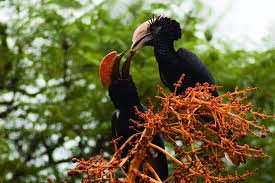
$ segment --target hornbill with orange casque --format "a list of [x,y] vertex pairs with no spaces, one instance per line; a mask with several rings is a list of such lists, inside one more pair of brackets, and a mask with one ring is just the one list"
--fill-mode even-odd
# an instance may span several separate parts
[[[117,144],[117,148],[120,148],[125,142],[128,138],[137,133],[137,128],[134,124],[129,121],[130,119],[142,122],[138,115],[136,114],[135,107],[141,112],[146,112],[147,109],[141,104],[138,94],[137,89],[134,83],[130,74],[130,66],[133,55],[132,53],[123,64],[121,73],[119,68],[120,62],[125,52],[119,55],[115,50],[104,57],[101,63],[100,70],[100,75],[102,83],[104,88],[108,90],[110,98],[116,109],[112,116],[112,131],[114,139],[120,138]],[[148,161],[148,162],[152,167],[158,175],[163,182],[168,176],[168,166],[166,156],[162,153],[156,150],[149,149],[152,155]],[[164,149],[165,149],[164,144],[163,137],[158,134],[153,137],[152,143]],[[132,147],[131,145],[127,145],[121,152],[121,159],[127,156],[128,152]],[[132,125],[135,128],[131,128]],[[125,168],[127,172],[127,167],[125,167]]]
[[[160,77],[162,81],[170,90],[172,93],[175,89],[174,83],[177,83],[181,75],[184,74],[184,80],[180,86],[177,91],[177,95],[182,93],[189,87],[195,87],[197,83],[204,84],[205,82],[211,85],[215,84],[211,73],[195,54],[188,50],[184,48],[180,48],[176,51],[174,47],[174,41],[180,39],[182,35],[182,31],[179,23],[175,20],[169,18],[167,17],[159,16],[157,17],[145,22],[138,26],[133,35],[132,42],[131,51],[134,52],[137,50],[146,46],[153,46],[154,50],[154,54],[159,68]],[[237,166],[245,161],[241,156],[237,155],[230,154],[225,154],[227,159],[229,159],[233,164]],[[214,119],[210,116],[202,116],[201,117],[204,121],[209,122]],[[217,97],[218,93],[216,89],[211,92],[212,96]],[[231,136],[232,132],[230,131],[228,135]]]

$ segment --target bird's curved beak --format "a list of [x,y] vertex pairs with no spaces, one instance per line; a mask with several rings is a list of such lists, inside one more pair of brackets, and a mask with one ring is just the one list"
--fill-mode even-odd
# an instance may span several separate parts
[[119,54],[115,51],[112,51],[103,58],[100,65],[100,76],[101,82],[103,86],[107,91],[114,80],[123,79],[129,79],[130,77],[130,67],[131,61],[134,55],[134,52],[127,58],[122,67],[122,71],[120,74],[120,62],[126,51],[125,51],[118,55]]
[[130,77],[130,69],[131,61],[133,57],[135,52],[132,52],[130,56],[128,57],[127,58],[122,67],[122,79],[129,79]]
[[123,51],[123,52],[114,58],[114,61],[112,69],[110,70],[111,80],[112,82],[112,80],[116,80],[120,78],[121,78],[120,69],[120,62],[122,58],[126,52],[127,51]]
[[148,30],[149,24],[150,26],[149,21],[147,21],[138,26],[133,35],[132,40],[131,50],[135,51],[142,48],[147,45],[147,43],[151,41],[153,38],[152,33]]

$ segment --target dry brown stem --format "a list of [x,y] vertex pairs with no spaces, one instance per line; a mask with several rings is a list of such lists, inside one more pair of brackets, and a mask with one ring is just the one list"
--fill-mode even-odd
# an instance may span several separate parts
[[[134,182],[138,179],[146,182],[155,183],[160,182],[159,178],[151,167],[147,168],[154,176],[149,177],[148,172],[144,172],[141,167],[146,165],[146,155],[149,147],[163,152],[175,165],[174,173],[165,182],[173,180],[175,182],[197,182],[199,178],[205,182],[230,182],[239,180],[243,180],[256,172],[254,171],[240,175],[236,172],[233,174],[226,172],[226,165],[222,159],[225,152],[241,156],[243,159],[248,158],[269,158],[261,149],[253,148],[247,144],[238,144],[235,139],[249,135],[257,137],[265,137],[263,134],[272,133],[264,126],[259,124],[259,119],[265,119],[274,118],[274,116],[267,115],[253,110],[252,103],[246,103],[247,93],[255,90],[257,88],[250,88],[240,91],[236,87],[234,91],[215,97],[211,96],[211,91],[217,87],[206,84],[198,85],[193,88],[188,88],[186,92],[181,95],[176,95],[176,91],[172,93],[167,93],[159,86],[159,91],[161,95],[156,97],[160,101],[161,109],[157,111],[151,103],[146,113],[136,112],[145,123],[141,123],[137,121],[131,121],[145,130],[134,135],[122,146],[117,150],[110,161],[103,160],[103,153],[97,158],[93,157],[86,161],[83,159],[79,161],[76,169],[72,170],[75,173],[89,173],[83,178],[83,182]],[[166,141],[174,147],[175,156],[169,153],[163,149],[151,143],[153,136],[158,133],[162,134]],[[137,139],[133,147],[125,158],[120,158],[120,154],[125,146],[134,139]],[[212,121],[207,123],[200,118],[202,116],[209,116]],[[129,167],[128,171],[124,170],[125,163],[129,163]],[[183,81],[183,76],[175,86],[179,86]],[[233,135],[228,135],[230,131],[233,131]],[[118,170],[123,174],[118,176]]]

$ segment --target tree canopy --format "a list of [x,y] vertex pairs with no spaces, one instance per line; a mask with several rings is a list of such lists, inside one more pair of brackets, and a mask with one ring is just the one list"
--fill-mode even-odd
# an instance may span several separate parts
[[[234,42],[214,42],[213,25],[209,25],[201,28],[210,16],[209,12],[200,1],[171,1],[164,3],[149,3],[142,0],[128,2],[120,1],[110,1],[44,0],[31,1],[9,0],[2,0],[0,4],[0,9],[9,13],[9,19],[0,23],[0,151],[0,165],[2,169],[0,176],[0,182],[37,182],[44,181],[48,177],[62,181],[71,167],[70,161],[72,157],[88,157],[100,154],[101,148],[106,152],[113,153],[113,146],[111,142],[111,114],[114,109],[106,92],[101,85],[98,72],[100,61],[105,54],[113,50],[121,51],[129,49],[133,32],[137,25],[152,17],[152,14],[162,14],[173,18],[179,21],[183,29],[183,38],[175,44],[177,48],[184,47],[196,53],[212,72],[217,84],[224,87],[219,89],[220,94],[232,90],[237,86],[242,89],[249,87],[258,87],[259,89],[249,95],[249,100],[256,106],[261,108],[268,114],[275,114],[275,74],[275,48],[258,51],[237,50],[233,49]],[[146,48],[135,56],[132,66],[132,76],[137,86],[140,97],[145,105],[148,97],[153,99],[157,92],[157,85],[161,84],[152,48]],[[259,168],[260,172],[246,181],[249,182],[271,182],[275,179],[274,168],[275,146],[273,142],[274,137],[270,135],[263,139],[252,139],[248,136],[243,141],[263,148],[271,158],[267,160],[248,160],[247,164],[239,168],[240,170]],[[182,7],[187,2],[192,3],[191,10],[183,13],[176,11],[176,7]],[[273,120],[264,123],[273,131],[274,128]],[[110,154],[105,154],[107,159]]]

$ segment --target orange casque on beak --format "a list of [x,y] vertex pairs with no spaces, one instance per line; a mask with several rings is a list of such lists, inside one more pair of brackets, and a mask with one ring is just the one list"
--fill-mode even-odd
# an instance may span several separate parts
[[120,79],[129,79],[129,77],[130,73],[129,73],[131,61],[134,55],[134,52],[127,58],[122,67],[122,73],[120,73],[119,68],[120,62],[126,51],[123,52],[118,55],[118,54],[116,51],[112,51],[103,58],[100,65],[100,77],[103,87],[108,90],[113,80]]
[[104,88],[107,89],[108,89],[112,81],[112,76],[113,68],[115,64],[115,61],[118,56],[118,53],[116,51],[112,51],[103,58],[100,65],[100,76],[101,82]]

